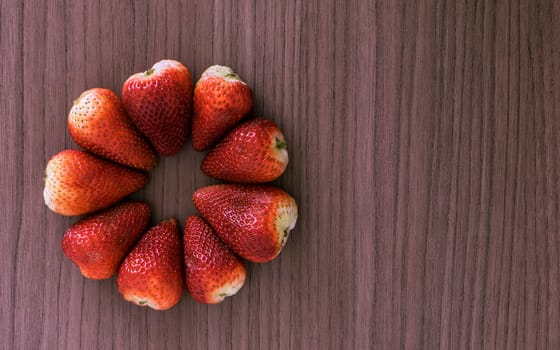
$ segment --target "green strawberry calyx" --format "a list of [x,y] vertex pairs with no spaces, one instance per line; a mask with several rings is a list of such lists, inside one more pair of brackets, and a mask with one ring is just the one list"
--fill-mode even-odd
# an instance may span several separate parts
[[224,74],[224,78],[228,79],[229,77],[229,79],[240,80],[239,74],[238,76],[236,73],[232,72],[233,73],[229,73],[225,75]]
[[287,143],[283,140],[282,140],[277,137],[276,138],[276,148],[281,149],[285,149],[287,147]]

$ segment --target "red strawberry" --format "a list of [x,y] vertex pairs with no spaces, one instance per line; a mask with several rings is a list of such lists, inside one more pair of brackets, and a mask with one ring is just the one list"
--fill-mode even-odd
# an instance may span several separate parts
[[146,135],[159,154],[167,156],[179,152],[187,137],[192,111],[192,104],[193,84],[189,70],[178,61],[170,60],[163,60],[158,62],[146,72],[134,74],[125,81],[122,90],[122,97],[125,108],[132,120],[141,132]]
[[246,277],[246,270],[242,263],[216,235],[212,229],[203,219],[196,216],[189,216],[185,222],[184,239],[184,251],[186,282],[188,291],[197,302],[208,304],[215,304],[223,301],[225,297],[235,295],[244,284]]
[[122,164],[144,170],[150,170],[156,166],[156,155],[149,143],[134,126],[128,117],[118,96],[110,90],[99,88],[95,88],[86,91],[75,101],[68,117],[68,126],[71,136],[78,145],[87,150],[98,155]]
[[251,90],[231,68],[224,66],[215,65],[208,68],[202,75],[195,87],[194,98],[194,113],[192,131],[192,142],[194,150],[201,151],[212,145],[251,110],[254,102]]
[[149,222],[150,214],[150,208],[148,204],[141,202],[126,202],[118,205],[77,222],[66,231],[62,243],[63,252],[80,268],[82,276],[93,279],[105,279],[114,275],[123,259],[144,231]]
[[64,150],[51,158],[46,167],[45,187],[43,192],[45,204],[53,211],[68,216],[85,214],[109,207],[128,195],[141,189],[147,181],[147,176],[142,173],[97,157],[91,154],[77,150]]
[[274,122],[263,118],[259,118],[242,123],[234,128],[214,149],[209,152],[202,162],[201,169],[207,175],[225,181],[247,183],[261,183],[273,181],[283,173],[288,163],[288,154],[284,137]]
[[140,306],[148,306],[157,310],[167,310],[178,303],[183,293],[183,261],[179,231],[177,220],[173,218],[162,222],[148,230],[135,247],[125,259],[119,269],[117,281],[118,288],[124,299]]
[[295,200],[289,194],[282,190],[271,186],[255,185],[220,184],[206,187],[197,190],[193,195],[193,201],[195,206],[201,214],[210,224],[223,241],[241,257],[254,262],[266,262],[272,260],[278,255],[288,239],[289,232],[294,228],[297,218],[297,206]]

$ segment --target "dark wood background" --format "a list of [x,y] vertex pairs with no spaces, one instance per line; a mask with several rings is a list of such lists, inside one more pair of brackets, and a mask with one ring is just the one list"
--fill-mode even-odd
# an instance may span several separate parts
[[[1,173],[0,336],[3,349],[227,349],[560,349],[560,39],[560,0],[291,1],[19,1],[1,0],[1,42]],[[114,279],[98,282],[84,279],[60,250],[61,235],[77,219],[58,216],[45,207],[42,200],[43,172],[48,159],[62,149],[76,147],[66,130],[66,116],[73,100],[86,88],[107,87],[117,91],[131,73],[144,70],[157,60],[168,57],[184,61],[196,78],[211,64],[231,65],[253,87],[256,99],[255,113],[275,119],[288,139],[291,163],[278,184],[298,198],[300,219],[282,255],[270,264],[249,264],[250,278],[238,295],[217,306],[198,305],[186,293],[180,304],[167,312],[155,312],[122,301]],[[153,222],[173,215],[181,220],[195,212],[190,197],[194,189],[212,182],[198,170],[203,155],[193,151],[189,143],[177,157],[162,159],[148,186],[134,197],[149,200],[154,212]]]

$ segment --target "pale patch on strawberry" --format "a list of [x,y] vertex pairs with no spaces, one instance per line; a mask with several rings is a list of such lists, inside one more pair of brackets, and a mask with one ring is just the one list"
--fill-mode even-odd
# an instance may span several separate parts
[[65,193],[59,193],[65,184],[61,180],[57,173],[58,168],[63,160],[57,159],[54,161],[49,161],[46,168],[44,181],[45,185],[43,193],[44,201],[48,208],[53,211],[62,215],[67,215],[65,211],[65,202],[61,202],[60,200],[57,200],[58,196],[62,194],[65,195]]
[[152,68],[156,72],[160,71],[164,71],[169,68],[178,68],[182,70],[184,70],[184,66],[180,63],[178,61],[167,59],[163,60],[161,60],[154,64]]
[[152,300],[148,299],[144,296],[141,296],[133,294],[129,294],[125,296],[122,297],[126,300],[139,306],[147,306],[153,309],[158,310],[160,309],[158,304],[154,303]]
[[276,212],[275,226],[278,236],[278,240],[280,248],[277,254],[279,254],[281,249],[286,243],[289,236],[290,231],[295,227],[297,221],[298,215],[297,205],[292,198],[291,201],[279,207]]
[[215,290],[211,293],[211,303],[217,303],[221,302],[226,298],[234,295],[241,289],[244,284],[246,278],[246,274],[244,268],[240,268],[238,273],[232,273],[240,276],[238,279],[231,281],[223,285]]
[[58,212],[58,207],[56,203],[53,199],[55,198],[53,189],[59,188],[60,183],[57,177],[53,176],[53,172],[50,162],[46,170],[45,185],[43,193],[44,201],[48,208],[54,212]]
[[277,160],[284,165],[284,170],[287,165],[289,161],[289,158],[287,149],[287,145],[284,137],[282,133],[278,132],[279,133],[275,133],[271,139],[272,149],[274,150],[274,154]]
[[246,84],[240,77],[238,74],[233,71],[230,67],[218,65],[214,65],[205,70],[201,76],[201,81],[213,77],[217,77],[222,78],[228,82],[238,82]]
[[146,71],[133,74],[127,79],[133,79],[148,80],[152,79],[153,75],[162,73],[169,69],[178,69],[182,71],[186,71],[186,68],[179,62],[174,60],[166,59],[156,62],[151,68]]
[[86,278],[88,278],[93,279],[92,275],[88,272],[90,271],[84,268],[79,268],[81,274]]

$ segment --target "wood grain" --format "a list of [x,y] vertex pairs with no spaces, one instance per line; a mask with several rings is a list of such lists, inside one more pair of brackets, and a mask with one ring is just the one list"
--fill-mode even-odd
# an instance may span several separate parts
[[[41,1],[5,1],[1,1],[0,24],[1,201],[4,208],[0,229],[0,338],[3,349],[227,349],[560,349],[560,51],[560,2],[552,0],[288,1]],[[249,264],[250,278],[238,295],[217,306],[198,305],[186,295],[180,304],[167,312],[154,312],[122,301],[113,279],[99,282],[84,279],[59,248],[62,235],[76,218],[64,218],[49,211],[42,202],[42,176],[47,159],[64,148],[76,148],[66,129],[66,115],[73,101],[84,89],[100,86],[118,90],[128,76],[165,57],[180,59],[197,78],[207,66],[217,63],[233,66],[255,90],[255,114],[268,116],[279,124],[289,142],[291,162],[285,175],[276,183],[297,197],[301,212],[297,226],[280,258],[268,264]],[[190,197],[194,189],[213,182],[198,170],[203,154],[194,152],[188,143],[177,157],[161,159],[147,187],[133,197],[147,199],[153,207],[153,222],[173,215],[181,220],[195,212]]]

